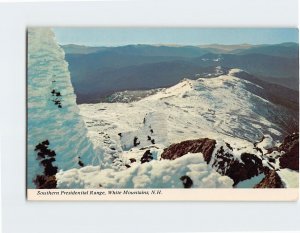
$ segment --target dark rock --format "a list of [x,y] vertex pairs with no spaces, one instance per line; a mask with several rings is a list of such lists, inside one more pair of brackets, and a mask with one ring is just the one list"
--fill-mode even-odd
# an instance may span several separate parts
[[128,168],[132,167],[130,165],[126,164],[124,165]]
[[45,154],[41,152],[38,152],[37,155],[38,155],[38,159],[40,159],[45,158]]
[[46,145],[44,145],[40,143],[37,145],[36,146],[34,150],[36,150],[34,151],[41,150],[46,147],[44,146]]
[[147,156],[149,157],[143,157],[141,158],[141,162],[142,164],[148,162],[149,162],[154,159],[153,158],[152,156]]
[[84,163],[83,162],[79,160],[78,163],[79,166],[84,167]]
[[53,164],[48,164],[50,165],[45,166],[44,171],[44,175],[47,176],[52,176],[56,174],[58,170],[58,169],[57,167],[52,165]]
[[37,189],[55,189],[57,185],[56,177],[54,176],[37,175],[34,181],[33,181],[36,186]]
[[49,143],[49,140],[46,140],[42,142],[43,145],[47,145],[48,147]]
[[48,147],[50,144],[49,140],[46,140],[41,143],[37,144],[35,148],[35,151],[37,151],[37,159],[40,160],[40,165],[44,167],[43,175],[37,175],[34,181],[33,181],[36,185],[37,188],[56,188],[56,182],[55,175],[58,171],[58,167],[55,166],[54,167],[52,163],[56,160],[55,159],[56,154],[54,150],[50,150]]
[[[222,146],[215,152],[212,165],[219,174],[229,176],[233,180],[235,185],[239,182],[250,178],[264,172],[264,169],[261,158],[260,158],[253,154],[248,153],[244,153],[240,155],[241,161],[240,161],[233,156],[232,151],[233,149],[229,143],[225,143],[224,147]],[[173,160],[182,156],[188,153],[202,153],[206,162],[209,163],[212,159],[212,154],[215,148],[216,142],[215,140],[204,138],[205,139],[192,140],[184,141],[180,143],[172,145],[163,151],[161,158],[165,159],[169,159]]]
[[54,100],[55,105],[57,105],[61,103],[59,100]]
[[55,151],[51,150],[48,151],[48,156],[52,157],[56,156],[56,155]]
[[215,167],[218,172],[222,175],[224,175],[228,176],[234,181],[234,185],[235,185],[241,181],[248,179],[254,176],[256,176],[264,171],[264,167],[263,167],[261,159],[259,158],[255,155],[249,153],[245,153],[241,154],[241,158],[242,162],[234,158],[234,157],[231,153],[227,152],[225,152],[224,148],[221,146],[217,152],[215,154],[214,162],[211,167]]
[[211,139],[205,138],[201,139],[184,141],[176,144],[172,144],[172,145],[165,149],[161,156],[161,158],[166,159],[173,160],[182,156],[188,153],[197,153],[201,152],[203,155],[206,162],[209,163],[211,159],[212,154],[215,147],[216,141]]
[[155,144],[155,140],[153,139],[151,139],[151,143],[154,144]]
[[288,135],[288,136],[284,138],[283,142],[279,147],[279,151],[283,151],[287,152],[291,150],[294,146],[295,144],[299,144],[299,133],[294,133],[290,135]]
[[241,159],[244,163],[246,168],[247,168],[247,176],[248,174],[249,178],[255,176],[256,176],[263,172],[263,167],[261,158],[260,158],[253,154],[247,153],[242,153],[241,155]]
[[297,171],[299,171],[299,135],[300,134],[296,133],[286,137],[283,142],[279,147],[279,151],[284,151],[285,153],[281,156],[279,160],[281,169],[282,168],[288,168]]
[[46,182],[47,176],[41,175],[37,175],[35,179],[34,178],[33,182],[36,186],[36,188],[38,188]]
[[274,163],[275,163],[275,158],[269,157],[268,160],[269,162]]
[[192,179],[188,176],[185,175],[185,176],[180,177],[181,182],[182,181],[184,188],[191,188],[193,184],[193,183]]
[[48,145],[50,144],[48,140],[47,140],[43,141],[44,142],[38,144],[37,146],[36,144],[35,151],[38,151],[37,155],[38,155],[37,159],[44,159],[46,156],[53,157],[56,155],[55,151],[48,149]]
[[149,161],[153,160],[152,153],[151,154],[150,150],[147,150],[143,155],[140,161],[142,162],[140,163],[151,162]]
[[137,162],[136,161],[136,159],[135,158],[131,158],[129,159],[131,163]]
[[138,137],[135,136],[133,142],[133,144],[135,147],[139,145],[141,143],[138,141]]
[[266,172],[266,176],[264,178],[261,182],[254,186],[254,188],[284,188],[284,186],[282,182],[280,177],[279,176],[276,172],[275,170],[268,170],[270,171]]
[[261,153],[261,155],[263,155],[263,152],[261,148],[255,147],[253,148]]
[[227,147],[231,150],[233,150],[233,149],[229,143],[225,143]]
[[45,159],[40,162],[42,166],[43,165],[45,167],[50,165],[48,164],[53,164],[51,163],[55,161],[55,158],[51,158],[49,159]]

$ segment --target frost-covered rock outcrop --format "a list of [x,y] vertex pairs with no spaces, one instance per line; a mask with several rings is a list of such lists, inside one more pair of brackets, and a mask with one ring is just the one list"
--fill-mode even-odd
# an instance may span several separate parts
[[235,185],[241,181],[249,179],[254,176],[256,176],[264,172],[261,155],[260,155],[259,151],[255,150],[251,144],[245,144],[242,146],[236,147],[236,145],[231,145],[227,143],[222,140],[214,140],[206,138],[201,139],[184,141],[176,144],[173,144],[169,147],[165,149],[161,156],[162,159],[169,159],[173,160],[183,156],[188,153],[195,153],[199,152],[203,153],[203,157],[207,164],[213,168],[222,175],[228,176],[233,180]]
[[185,141],[173,144],[166,148],[160,156],[163,160],[175,160],[184,156],[189,153],[196,153],[200,152],[207,164],[220,174],[231,178],[234,182],[235,187],[275,188],[294,187],[298,187],[298,178],[299,154],[298,149],[299,145],[297,132],[286,137],[281,145],[276,148],[274,140],[268,135],[264,135],[260,141],[252,144],[248,142],[241,143],[241,141],[237,144],[233,141],[228,143],[220,139],[217,140],[205,138]]
[[55,41],[53,32],[47,28],[29,28],[28,33],[28,68],[27,72],[28,104],[28,128],[27,169],[28,167],[27,182],[28,188],[41,187],[50,180],[51,187],[55,186],[55,180],[54,176],[57,171],[61,169],[66,170],[73,168],[78,168],[90,164],[96,164],[97,162],[92,144],[87,137],[87,131],[83,122],[79,114],[79,110],[76,104],[76,97],[70,80],[70,76],[67,63],[64,59],[64,52]]

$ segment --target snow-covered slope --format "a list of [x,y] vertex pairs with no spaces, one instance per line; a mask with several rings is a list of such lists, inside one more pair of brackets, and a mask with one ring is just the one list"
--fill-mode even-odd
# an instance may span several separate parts
[[[285,129],[271,119],[277,116],[285,117],[282,109],[265,99],[255,94],[253,90],[262,88],[245,80],[233,76],[240,70],[232,69],[228,75],[224,75],[214,78],[200,78],[197,80],[184,80],[176,85],[162,90],[155,94],[133,103],[110,103],[88,104],[80,105],[80,112],[88,124],[89,130],[89,134],[94,142],[99,143],[102,139],[98,132],[105,132],[116,141],[120,140],[118,134],[123,132],[134,131],[143,127],[143,120],[146,115],[151,112],[158,112],[165,116],[167,124],[167,133],[168,141],[166,145],[189,139],[205,137],[213,138],[232,139],[236,140],[240,139],[254,142],[260,140],[263,135],[267,134],[272,136],[275,140],[280,138]],[[145,134],[144,137],[149,136]]]
[[283,182],[285,187],[290,188],[298,188],[299,186],[299,172],[295,171],[294,171],[290,169],[284,168],[286,169],[282,169],[277,172],[278,174],[281,178]]
[[38,176],[50,176],[55,174],[56,170],[62,169],[65,170],[78,167],[84,164],[96,164],[93,146],[87,136],[87,131],[84,123],[79,114],[79,110],[76,104],[76,97],[70,79],[70,75],[68,69],[68,65],[64,59],[64,52],[55,41],[53,32],[47,28],[29,28],[28,33],[28,119],[28,129],[27,167],[28,171],[27,178],[27,184],[29,188],[35,187],[34,181]]
[[163,113],[157,112],[150,112],[146,114],[143,120],[143,125],[138,129],[133,131],[123,132],[119,134],[122,147],[125,151],[134,147],[140,148],[151,145],[160,144],[166,145],[168,143],[167,134],[167,129],[168,131],[166,117]]
[[[232,187],[234,182],[235,187],[253,187],[265,177],[264,172],[275,169],[279,169],[279,159],[283,152],[276,151],[269,153],[269,149],[278,145],[277,139],[281,138],[285,131],[280,124],[273,120],[279,117],[284,120],[285,113],[282,108],[255,94],[264,91],[262,87],[234,76],[241,70],[231,69],[228,74],[213,78],[200,78],[196,80],[183,80],[176,85],[159,91],[138,101],[129,103],[105,103],[80,105],[80,113],[84,118],[88,129],[88,133],[94,143],[104,149],[101,166],[61,171],[57,175],[58,187],[121,187],[125,188],[144,187],[184,187],[179,176],[187,176],[193,180],[193,187]],[[191,148],[197,148],[192,144],[197,142],[189,142],[185,140],[207,138],[215,140],[214,148],[208,159],[204,156],[207,163],[203,163],[203,157],[202,153],[191,154],[187,153],[173,161],[162,159],[162,155],[170,145],[186,141]],[[205,182],[206,178],[198,176],[198,171],[202,174],[212,174],[217,179],[210,179],[209,185]],[[202,163],[203,170],[188,169]],[[226,185],[219,184],[219,179],[224,180]],[[298,171],[292,175],[298,177]],[[287,173],[281,173],[282,178]],[[222,176],[215,176],[215,172]],[[122,94],[118,93],[120,99]],[[188,159],[192,156],[192,160]]]

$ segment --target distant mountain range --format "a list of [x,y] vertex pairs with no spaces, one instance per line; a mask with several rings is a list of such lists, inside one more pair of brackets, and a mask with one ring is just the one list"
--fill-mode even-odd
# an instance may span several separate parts
[[196,56],[200,56],[206,53],[216,53],[245,54],[256,53],[270,55],[292,57],[298,57],[298,43],[287,42],[287,43],[264,45],[239,44],[235,45],[210,44],[206,45],[191,46],[160,44],[162,45],[145,45],[141,44],[135,45],[129,45],[116,47],[94,46],[88,46],[72,44],[64,45],[62,46],[66,54],[86,54],[104,51],[117,51],[122,53],[125,51],[133,53],[155,56],[169,56],[167,55],[175,56],[176,52],[180,56],[186,56],[190,57]]
[[195,79],[199,77],[213,77],[231,68],[240,68],[254,76],[257,79],[270,83],[278,84],[297,91],[298,87],[299,66],[298,65],[298,43],[284,43],[273,45],[250,45],[246,44],[238,45],[220,45],[216,44],[199,46],[150,45],[131,45],[116,47],[91,47],[76,45],[66,45],[62,46],[65,52],[71,74],[73,84],[77,98],[77,103],[86,103],[99,102],[99,99],[119,91],[130,90],[148,90],[156,88],[168,87],[177,83],[184,78]]

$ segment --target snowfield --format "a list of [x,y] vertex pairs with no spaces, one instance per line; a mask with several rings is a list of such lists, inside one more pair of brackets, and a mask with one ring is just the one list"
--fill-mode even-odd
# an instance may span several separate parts
[[113,169],[101,169],[95,166],[89,166],[79,169],[72,169],[64,172],[62,171],[56,174],[58,181],[58,188],[141,188],[184,188],[180,177],[187,175],[193,180],[193,188],[232,188],[233,182],[228,176],[222,176],[207,165],[203,158],[202,154],[186,154],[186,155],[175,160],[161,160],[163,161],[154,160],[148,163],[141,164],[133,163],[131,167],[122,171],[117,171]]
[[[79,105],[80,109],[80,113],[83,117],[89,130],[89,135],[96,146],[102,143],[102,133],[107,133],[114,141],[119,141],[118,133],[129,132],[133,132],[143,128],[143,119],[150,113],[158,113],[162,116],[161,121],[161,127],[166,129],[164,137],[168,138],[165,146],[185,140],[205,137],[217,139],[218,138],[225,139],[229,141],[242,141],[246,140],[252,142],[259,141],[263,135],[267,134],[276,139],[285,131],[279,125],[267,120],[275,115],[273,114],[282,115],[281,111],[272,103],[248,91],[249,87],[259,89],[260,87],[247,81],[233,76],[235,72],[240,72],[236,69],[232,69],[228,75],[222,75],[216,78],[200,78],[197,80],[185,80],[172,87],[164,89],[139,101],[130,103],[111,103],[85,104]],[[141,138],[141,141],[147,139],[148,134]],[[161,119],[150,120],[154,124]]]

